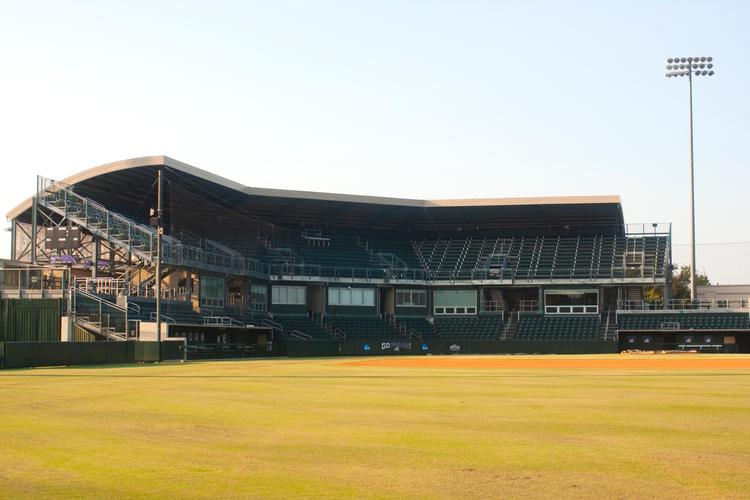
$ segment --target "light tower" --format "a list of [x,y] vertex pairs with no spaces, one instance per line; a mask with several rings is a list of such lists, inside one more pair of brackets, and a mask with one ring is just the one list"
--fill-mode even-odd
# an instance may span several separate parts
[[693,129],[693,76],[710,76],[714,75],[713,64],[713,57],[696,57],[668,58],[666,68],[666,77],[680,77],[687,76],[689,81],[689,113],[690,135],[690,172],[691,222],[690,226],[691,230],[690,287],[691,301],[695,301],[697,297],[696,290],[696,259],[695,226],[695,205],[694,182],[694,162]]

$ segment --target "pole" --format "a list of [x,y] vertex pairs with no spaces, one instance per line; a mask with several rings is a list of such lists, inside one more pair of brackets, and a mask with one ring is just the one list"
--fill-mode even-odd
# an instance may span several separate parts
[[37,263],[37,234],[38,228],[37,217],[37,213],[38,207],[37,202],[38,196],[35,194],[32,199],[32,211],[31,246],[31,264],[35,266]]
[[693,98],[692,77],[693,71],[691,66],[688,72],[689,80],[689,107],[690,137],[690,173],[691,215],[691,256],[690,279],[690,292],[691,300],[695,301],[697,297],[696,290],[696,248],[695,225],[695,204],[694,181],[694,157],[693,134]]
[[162,182],[161,169],[159,169],[157,176],[157,245],[155,288],[156,304],[156,325],[158,356],[158,360],[160,363],[162,359],[161,352],[161,292],[161,271],[162,249],[162,226],[161,222],[162,212]]

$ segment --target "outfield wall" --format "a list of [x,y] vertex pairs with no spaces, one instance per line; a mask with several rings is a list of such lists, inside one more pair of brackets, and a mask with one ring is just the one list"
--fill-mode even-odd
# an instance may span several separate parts
[[[524,341],[400,341],[375,339],[340,342],[335,340],[309,341],[288,340],[270,352],[216,352],[205,359],[286,356],[293,357],[315,357],[349,355],[357,356],[378,355],[518,354],[595,354],[619,352],[618,342],[586,341],[546,341],[542,342]],[[110,364],[158,361],[158,343],[146,341],[110,342],[74,342],[0,342],[0,368]],[[181,349],[182,341],[164,341],[162,345],[162,360],[175,360],[184,358]],[[190,355],[188,359],[201,359]]]
[[66,311],[67,303],[66,299],[1,299],[0,304],[0,342],[47,342],[60,341],[61,317]]
[[[122,342],[0,342],[0,368],[15,368],[51,366],[111,364],[158,361],[158,342],[143,342],[129,341]],[[164,341],[162,345],[162,359],[169,360],[182,359],[183,354],[180,349],[181,341]]]
[[459,341],[455,342],[445,341],[402,341],[370,339],[344,342],[330,341],[286,341],[286,352],[291,357],[329,356],[346,355],[409,355],[450,354],[599,354],[620,352],[617,341]]

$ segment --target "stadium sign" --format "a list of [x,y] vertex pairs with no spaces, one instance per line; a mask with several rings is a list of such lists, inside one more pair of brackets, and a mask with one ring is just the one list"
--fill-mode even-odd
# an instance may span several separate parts
[[412,346],[411,342],[381,342],[381,351],[386,351],[391,350],[395,352],[399,352],[402,350],[408,350],[408,351],[412,350]]

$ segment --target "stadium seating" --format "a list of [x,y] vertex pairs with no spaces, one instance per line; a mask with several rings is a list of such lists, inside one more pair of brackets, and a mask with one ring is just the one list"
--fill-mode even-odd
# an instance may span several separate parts
[[439,339],[451,341],[456,340],[490,340],[497,339],[501,336],[504,324],[502,316],[498,315],[489,315],[485,316],[436,316],[432,324],[424,318],[408,317],[398,317],[398,322],[405,325],[409,329],[419,334],[425,339]]
[[[203,319],[201,315],[193,311],[191,302],[166,301],[162,301],[161,314],[163,320],[171,322],[173,320],[178,323],[203,324]],[[138,318],[144,321],[155,321],[156,308],[155,299],[151,298],[137,297],[128,297],[128,302],[137,304],[140,311]],[[130,313],[136,309],[129,309]]]
[[646,314],[629,313],[618,315],[618,326],[620,330],[659,330],[663,329],[700,330],[719,330],[750,329],[750,320],[747,313],[732,313],[728,312],[722,313],[696,312],[690,313],[655,312]]
[[554,316],[539,314],[521,314],[519,321],[518,328],[514,338],[518,340],[596,340],[598,332],[599,320],[598,316]]
[[394,255],[404,263],[406,268],[413,269],[422,269],[422,264],[419,260],[413,248],[411,240],[391,240],[370,238],[362,241],[365,248],[374,256],[380,253]]
[[389,339],[404,338],[397,329],[389,323],[379,317],[328,317],[327,321],[331,323],[336,329],[343,331],[346,335],[347,339],[363,339],[368,338]]
[[315,319],[305,315],[274,315],[273,321],[277,322],[283,326],[284,336],[288,338],[291,337],[294,330],[301,332],[315,339],[329,339],[333,337],[317,323]]
[[488,315],[486,316],[449,316],[435,317],[433,325],[435,333],[439,338],[446,340],[487,340],[498,339],[502,333],[503,325],[503,318],[499,315]]
[[492,278],[526,280],[539,279],[574,279],[621,278],[626,277],[626,253],[639,264],[629,271],[646,277],[663,276],[667,242],[666,236],[629,238],[617,236],[571,237],[522,236],[518,237],[490,237],[486,236],[415,241],[413,245],[420,263],[429,270],[434,279],[469,279],[475,276]]
[[447,280],[482,278],[528,280],[604,279],[634,277],[663,277],[668,241],[666,236],[644,236],[630,237],[609,235],[568,237],[558,236],[511,236],[483,235],[407,240],[355,237],[323,234],[324,241],[307,239],[299,232],[287,232],[275,235],[273,240],[255,235],[229,234],[214,236],[228,246],[248,257],[257,258],[269,263],[287,262],[320,268],[321,276],[333,275],[333,268],[382,269],[389,256],[394,256],[395,267],[423,270],[429,273],[432,279]]
[[432,324],[426,318],[420,317],[398,317],[397,322],[404,325],[408,331],[413,330],[418,335],[424,339],[429,339],[436,338],[437,334]]

